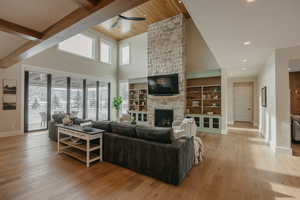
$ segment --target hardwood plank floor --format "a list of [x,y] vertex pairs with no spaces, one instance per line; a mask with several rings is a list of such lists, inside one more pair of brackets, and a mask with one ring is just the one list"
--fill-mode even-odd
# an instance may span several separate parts
[[241,122],[238,121],[234,122],[234,124],[230,125],[229,126],[228,124],[229,128],[241,128],[252,129],[256,129],[258,128],[254,126],[253,123],[249,122]]
[[295,156],[300,156],[300,143],[298,142],[294,142],[293,144],[292,142],[292,148],[294,157]]
[[206,134],[202,136],[207,148],[207,154],[204,163],[193,168],[184,182],[179,186],[173,186],[106,162],[97,164],[87,169],[84,164],[65,156],[57,155],[55,143],[49,141],[46,134],[31,134],[27,136],[19,136],[0,139],[0,200],[45,200],[89,200],[96,199],[149,200],[166,199],[175,200],[179,199],[190,200],[219,200],[223,199],[234,200],[264,200],[287,199],[300,199],[300,157],[279,156],[275,157],[271,152],[269,147],[253,132],[235,131],[226,135],[212,135]]

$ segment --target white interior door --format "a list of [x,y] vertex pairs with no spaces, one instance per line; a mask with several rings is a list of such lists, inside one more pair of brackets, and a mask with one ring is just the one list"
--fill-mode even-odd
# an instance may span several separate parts
[[234,115],[235,121],[241,121],[248,122],[252,122],[253,116],[252,118],[253,110],[253,84],[251,83],[235,83],[234,86]]

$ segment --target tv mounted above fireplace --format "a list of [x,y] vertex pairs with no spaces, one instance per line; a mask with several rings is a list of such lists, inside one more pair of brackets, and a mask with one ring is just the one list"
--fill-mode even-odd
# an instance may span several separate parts
[[152,76],[148,77],[148,89],[149,95],[160,96],[170,96],[174,95],[179,94],[178,75],[179,74],[168,74],[170,75],[166,75]]

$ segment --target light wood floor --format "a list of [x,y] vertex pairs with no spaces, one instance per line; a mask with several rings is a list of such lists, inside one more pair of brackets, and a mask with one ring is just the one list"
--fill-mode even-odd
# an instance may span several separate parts
[[221,200],[251,200],[300,199],[300,158],[284,156],[274,157],[269,148],[254,132],[235,132],[228,135],[204,135],[203,139],[207,147],[207,157],[204,163],[199,166],[193,168],[186,180],[178,187],[169,185],[156,180],[108,163],[99,163],[88,169],[81,163],[68,157],[56,154],[55,143],[49,141],[46,134],[32,134],[28,136],[20,136],[0,139],[0,200],[7,200],[15,199],[20,200],[26,199],[31,200],[87,200],[98,199],[147,200],[166,199],[175,200],[179,199],[188,200]]
[[229,125],[229,129],[230,127],[235,128],[245,128],[252,129],[256,129],[258,128],[254,126],[253,123],[249,122],[240,122],[236,121],[236,122],[233,123],[235,124]]

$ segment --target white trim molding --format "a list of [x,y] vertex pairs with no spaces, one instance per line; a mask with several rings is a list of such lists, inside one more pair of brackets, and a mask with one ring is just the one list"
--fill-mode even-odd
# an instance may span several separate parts
[[233,125],[235,123],[233,121],[229,121],[228,124],[229,125]]
[[275,155],[287,155],[291,156],[293,155],[292,150],[291,148],[280,146],[276,146],[276,148],[274,150]]
[[227,135],[228,133],[228,128],[226,126],[226,128],[221,130],[221,134]]

